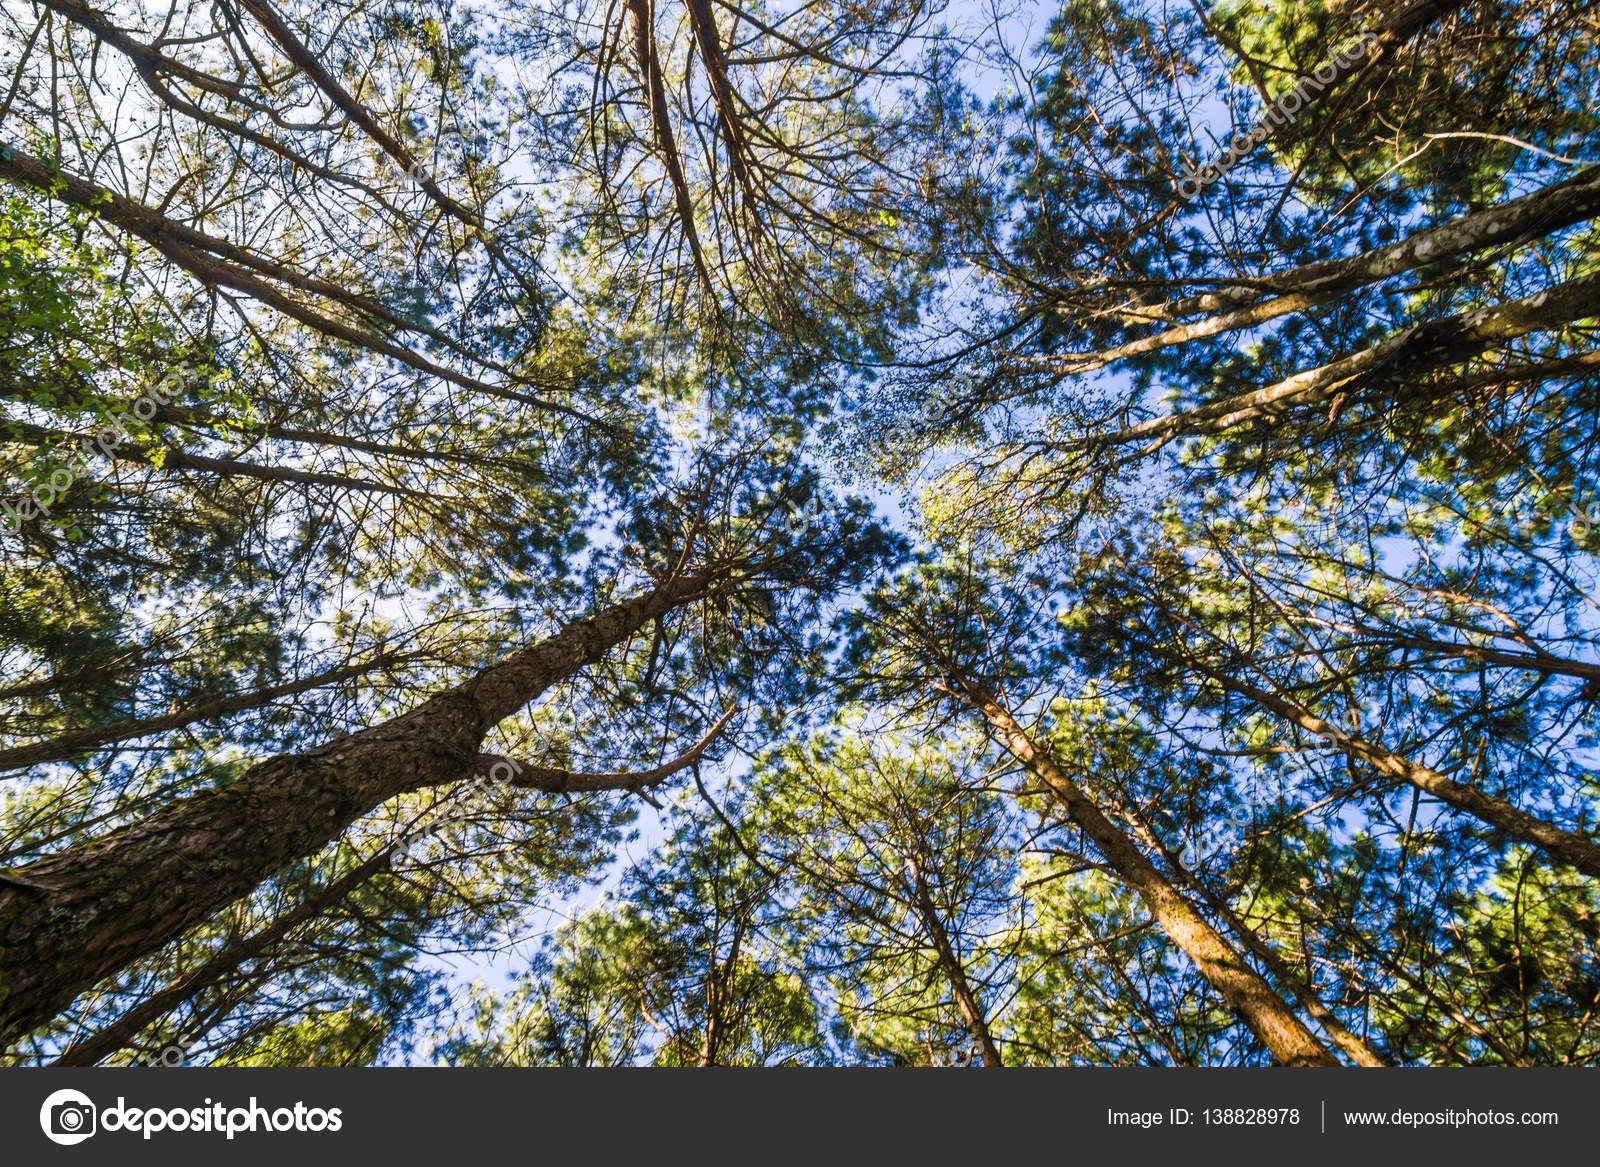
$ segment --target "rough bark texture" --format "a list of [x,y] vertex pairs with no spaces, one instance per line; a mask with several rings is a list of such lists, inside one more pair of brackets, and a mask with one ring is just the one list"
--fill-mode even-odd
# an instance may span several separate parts
[[1147,441],[1141,451],[1149,453],[1178,438],[1219,433],[1241,424],[1314,408],[1321,409],[1339,395],[1380,393],[1444,366],[1469,359],[1497,345],[1531,333],[1554,329],[1600,312],[1600,272],[1575,278],[1537,294],[1416,325],[1377,345],[1262,388],[1102,434],[1090,434],[1062,448],[1094,449]]
[[990,693],[969,681],[961,681],[965,696],[1027,769],[1049,787],[1073,823],[1089,837],[1118,876],[1140,896],[1166,934],[1187,955],[1280,1064],[1294,1066],[1331,1066],[1340,1064],[1263,977],[1257,974],[1160,872],[1124,832],[1112,823],[1091,799],[1024,730]]
[[109,974],[145,956],[250,892],[290,863],[318,852],[358,819],[400,793],[471,777],[487,730],[666,611],[706,593],[709,580],[700,576],[679,579],[575,623],[400,716],[304,753],[265,760],[228,786],[198,794],[137,822],[33,863],[0,883],[0,1045],[49,1021],[78,995]]
[[1290,991],[1301,1006],[1317,1023],[1333,1044],[1356,1065],[1379,1069],[1386,1064],[1324,1004],[1312,986],[1294,970],[1283,956],[1234,911],[1230,904],[1184,866],[1179,857],[1171,852],[1141,819],[1139,827],[1146,841],[1160,850],[1164,858],[1186,886],[1198,894],[1264,967]]
[[50,1065],[60,1067],[93,1066],[129,1047],[141,1031],[199,993],[236,976],[239,967],[276,947],[294,928],[339,904],[362,884],[390,867],[390,853],[380,851],[251,935],[230,942],[197,969],[159,991],[95,1033],[78,1039]]
[[1600,167],[1591,167],[1574,177],[1513,200],[1419,232],[1404,240],[1353,256],[1319,261],[1265,277],[1257,284],[1226,288],[1179,302],[1161,312],[1141,308],[1147,320],[1151,314],[1178,316],[1206,310],[1216,314],[1095,353],[1050,355],[1036,361],[1064,372],[1085,373],[1125,359],[1227,332],[1245,329],[1331,301],[1346,293],[1463,252],[1518,245],[1600,216]]

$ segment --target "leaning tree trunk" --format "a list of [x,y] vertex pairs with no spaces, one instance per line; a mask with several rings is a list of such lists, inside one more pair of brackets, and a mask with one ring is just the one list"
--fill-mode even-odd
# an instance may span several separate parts
[[195,795],[138,821],[0,876],[0,1046],[50,1021],[78,995],[108,975],[137,961],[252,891],[290,863],[319,852],[355,821],[398,794],[468,778],[477,770],[480,744],[491,727],[665,613],[708,592],[712,580],[702,575],[681,578],[573,623],[402,715],[303,753],[270,757],[227,786]]
[[[209,988],[230,981],[247,962],[275,949],[295,927],[333,908],[352,895],[356,889],[390,867],[390,853],[381,849],[254,933],[228,943],[196,969],[169,984],[94,1033],[79,1037],[50,1064],[55,1067],[92,1067],[132,1045],[132,1041],[144,1029]],[[187,1030],[191,1042],[201,1035]]]
[[1082,788],[1068,777],[1046,750],[1041,749],[991,693],[968,679],[956,677],[965,699],[977,710],[1022,764],[1051,790],[1070,818],[1094,843],[1116,874],[1140,896],[1161,928],[1192,961],[1203,976],[1218,989],[1236,1014],[1262,1042],[1278,1063],[1295,1066],[1331,1066],[1340,1064],[1264,978],[1253,970],[1238,951],[1229,944],[1117,826],[1111,822]]
[[1221,685],[1334,745],[1351,757],[1367,763],[1381,773],[1408,784],[1456,810],[1472,816],[1519,841],[1539,849],[1557,864],[1567,866],[1592,878],[1600,878],[1600,842],[1523,811],[1506,800],[1457,781],[1386,748],[1378,741],[1364,739],[1320,718],[1295,701],[1209,668],[1207,672]]
[[1183,883],[1201,898],[1269,972],[1288,988],[1304,1010],[1315,1020],[1335,1046],[1357,1065],[1372,1068],[1382,1068],[1386,1064],[1324,1004],[1311,984],[1294,970],[1283,956],[1236,913],[1226,900],[1206,885],[1198,875],[1190,871],[1135,811],[1134,819],[1147,842],[1158,850]]
[[1004,1063],[993,1038],[982,1004],[973,988],[930,893],[920,865],[913,863],[914,891],[917,912],[933,944],[939,965],[951,990],[953,998],[971,1036],[979,1049],[983,1065],[1000,1068]]

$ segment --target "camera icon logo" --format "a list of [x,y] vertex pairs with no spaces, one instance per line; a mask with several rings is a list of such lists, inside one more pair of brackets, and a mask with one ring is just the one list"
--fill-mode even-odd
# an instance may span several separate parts
[[60,1145],[75,1145],[96,1134],[97,1110],[93,1101],[80,1091],[63,1088],[52,1093],[44,1100],[40,1110],[40,1125],[47,1138]]

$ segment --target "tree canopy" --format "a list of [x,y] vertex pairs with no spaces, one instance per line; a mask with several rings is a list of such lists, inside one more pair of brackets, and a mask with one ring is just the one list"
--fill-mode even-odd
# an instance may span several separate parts
[[1551,0],[1065,0],[1037,6],[703,0],[507,5],[491,0],[39,0],[0,4],[0,1040],[5,1064],[442,1065],[1534,1065],[1600,1061],[1600,529],[1600,6]]

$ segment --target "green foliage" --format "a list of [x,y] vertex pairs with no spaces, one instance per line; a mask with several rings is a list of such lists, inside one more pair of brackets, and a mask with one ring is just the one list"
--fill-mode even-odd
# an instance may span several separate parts
[[[1546,217],[1495,243],[1480,210],[1589,180],[1597,152],[1592,6],[1525,0],[1443,4],[1415,34],[1314,99],[1192,196],[1181,184],[1358,32],[1394,18],[1393,4],[1064,0],[1029,55],[937,24],[939,5],[825,3],[750,14],[604,6],[441,9],[340,0],[294,17],[328,74],[312,78],[227,22],[122,11],[118,37],[160,45],[161,68],[129,70],[125,109],[110,126],[98,63],[123,51],[75,9],[13,66],[0,249],[0,865],[21,877],[46,855],[83,861],[185,799],[236,800],[264,759],[312,754],[451,692],[481,722],[476,677],[553,635],[587,661],[466,741],[537,767],[547,789],[483,789],[473,748],[459,749],[463,782],[401,785],[380,807],[339,803],[343,834],[87,992],[5,1057],[40,1062],[132,1015],[111,1061],[173,1043],[214,1064],[688,1065],[969,1064],[976,1046],[1010,1065],[1264,1064],[1271,1055],[1151,912],[1152,886],[1189,906],[1298,1014],[1320,1009],[1393,1064],[1594,1063],[1600,902],[1567,853],[1534,843],[1522,815],[1583,841],[1595,822],[1600,445],[1593,216]],[[694,591],[601,653],[587,612],[694,581]],[[1135,873],[1046,780],[1045,756],[1146,864]],[[657,787],[657,768],[733,707],[720,736]],[[101,450],[93,439],[159,384],[172,392]],[[247,861],[251,840],[218,839],[208,876]],[[1466,223],[1424,255],[1389,245]],[[422,860],[385,862],[397,840],[427,839]],[[1013,83],[981,101],[995,55]]]

